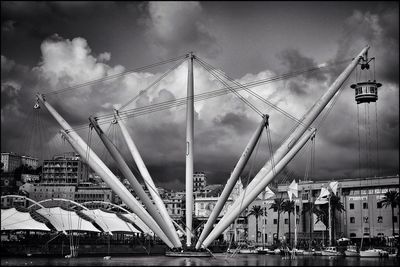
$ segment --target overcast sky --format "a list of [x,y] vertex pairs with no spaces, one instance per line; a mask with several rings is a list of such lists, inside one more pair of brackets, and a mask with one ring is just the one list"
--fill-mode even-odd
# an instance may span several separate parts
[[[351,178],[361,176],[398,175],[399,171],[399,10],[397,2],[372,1],[364,2],[299,2],[83,2],[10,2],[1,1],[1,152],[12,151],[48,159],[52,154],[72,151],[71,147],[60,139],[58,123],[43,109],[34,111],[35,93],[54,91],[180,56],[192,51],[200,58],[241,83],[246,83],[314,67],[324,63],[332,67],[252,88],[256,92],[299,120],[325,91],[347,64],[334,64],[353,58],[367,45],[371,46],[368,56],[377,58],[369,71],[364,71],[360,77],[375,77],[383,85],[379,90],[379,101],[375,103],[357,105],[350,84],[363,81],[352,74],[343,87],[335,104],[323,122],[319,118],[313,126],[319,125],[317,131],[313,177],[321,179]],[[195,103],[194,169],[207,173],[209,184],[225,182],[261,119],[259,115],[232,94]],[[157,185],[177,189],[184,188],[185,164],[185,105],[125,120],[132,135]],[[52,96],[45,97],[73,127],[88,123],[88,117],[112,113],[112,108],[120,108],[176,63],[161,66]],[[130,109],[184,97],[187,83],[187,62],[184,62],[159,83],[141,95],[125,109]],[[269,114],[271,137],[274,151],[295,125],[293,121],[245,92],[239,92],[262,112]],[[194,70],[195,95],[224,87],[195,61]],[[253,177],[268,159],[270,154],[265,131],[243,177]],[[307,145],[287,167],[290,172],[303,179],[310,156],[310,151]],[[89,136],[87,129],[76,129],[82,138],[88,142],[105,162],[112,165],[112,161],[94,132]],[[131,163],[117,125],[103,124],[103,128]]]

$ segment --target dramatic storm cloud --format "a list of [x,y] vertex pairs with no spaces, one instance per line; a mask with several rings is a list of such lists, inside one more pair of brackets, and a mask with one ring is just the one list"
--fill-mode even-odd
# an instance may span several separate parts
[[[311,173],[315,179],[328,179],[375,175],[392,175],[398,173],[399,131],[398,36],[398,5],[379,5],[378,9],[362,7],[358,5],[333,9],[341,19],[328,17],[320,27],[321,35],[328,27],[332,34],[329,47],[320,54],[326,40],[314,41],[314,54],[310,52],[309,42],[300,38],[295,42],[291,38],[298,30],[311,35],[309,28],[283,28],[287,33],[282,37],[282,23],[268,24],[267,34],[260,36],[258,29],[266,11],[273,17],[282,12],[280,5],[267,8],[264,4],[242,4],[243,20],[238,19],[238,4],[231,7],[225,3],[174,2],[122,3],[107,2],[101,6],[92,4],[45,3],[29,8],[31,3],[2,3],[2,16],[5,9],[7,15],[2,17],[1,94],[1,145],[4,152],[13,151],[46,159],[57,153],[72,151],[71,147],[60,139],[58,132],[60,128],[44,107],[34,111],[35,92],[45,93],[46,99],[94,149],[97,154],[114,170],[115,165],[94,132],[88,132],[88,116],[97,116],[103,129],[117,146],[135,170],[117,125],[103,119],[112,114],[114,108],[132,112],[125,122],[157,184],[169,188],[183,188],[185,171],[185,132],[186,106],[178,103],[186,97],[187,77],[187,60],[181,60],[80,87],[63,91],[59,90],[117,74],[192,51],[199,57],[242,84],[258,81],[319,66],[320,70],[307,72],[289,79],[281,79],[250,88],[263,98],[264,102],[243,90],[238,93],[261,112],[269,115],[272,146],[275,150],[302,117],[327,89],[349,62],[337,64],[353,57],[368,43],[371,47],[369,55],[375,58],[376,79],[382,83],[377,103],[356,105],[350,84],[357,82],[354,74],[345,82],[332,108],[328,107],[312,126],[317,127],[315,170]],[[194,148],[195,170],[207,172],[209,183],[224,183],[261,119],[257,113],[234,94],[230,93],[221,96],[195,102],[195,137]],[[196,61],[194,67],[195,94],[202,94],[226,87]],[[243,175],[252,177],[270,157],[267,135],[263,133],[261,140]],[[298,177],[303,177],[309,153],[306,146],[286,168]],[[298,25],[307,24],[315,30],[321,19],[299,8]],[[140,93],[168,70],[181,61],[179,65],[153,87]],[[243,34],[264,44],[259,50],[242,38]],[[13,43],[20,48],[25,46],[30,55],[26,59],[16,52]],[[84,16],[104,18],[96,20],[97,26],[85,24]],[[252,22],[256,30],[240,31],[241,23],[247,25]],[[151,111],[148,107],[161,103],[172,103],[166,106]],[[286,115],[272,108],[271,104],[285,111]],[[33,30],[42,32],[45,36],[32,34]],[[272,45],[280,37],[280,46]],[[304,22],[307,18],[315,23],[309,24]],[[122,52],[120,47],[130,47]],[[363,160],[359,169],[359,157]],[[365,164],[368,158],[372,164]]]

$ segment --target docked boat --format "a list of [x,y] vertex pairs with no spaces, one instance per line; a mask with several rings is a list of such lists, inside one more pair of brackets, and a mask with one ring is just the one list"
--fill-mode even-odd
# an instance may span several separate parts
[[388,257],[389,255],[389,253],[388,252],[381,249],[372,248],[364,251],[360,251],[360,257]]
[[248,246],[246,247],[240,248],[239,250],[239,254],[258,254],[258,252],[254,246]]
[[321,255],[324,256],[339,256],[343,255],[337,250],[337,247],[328,247],[323,250],[322,249]]
[[263,247],[257,247],[256,250],[258,254],[270,254],[271,250],[267,249],[269,248]]
[[357,249],[357,246],[353,245],[348,245],[345,251],[344,252],[345,256],[348,257],[356,257],[360,256],[360,255]]
[[310,250],[304,250],[302,255],[307,256],[313,256],[314,255],[314,251]]

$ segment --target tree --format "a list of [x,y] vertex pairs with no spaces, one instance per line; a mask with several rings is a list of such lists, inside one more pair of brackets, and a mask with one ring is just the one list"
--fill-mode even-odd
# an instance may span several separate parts
[[343,204],[340,200],[340,197],[336,196],[337,195],[332,194],[330,198],[330,202],[332,218],[332,235],[335,240],[336,238],[335,233],[336,225],[336,211],[340,212],[341,213],[346,210],[345,209]]
[[279,198],[274,199],[274,202],[269,209],[272,209],[277,210],[278,214],[277,223],[277,244],[279,241],[279,228],[280,218],[280,214],[282,211],[282,206],[284,202],[283,198],[282,200],[282,195],[281,193],[281,198],[277,199]]
[[312,221],[312,215],[315,214],[317,215],[317,221],[314,223],[316,223],[320,220],[322,220],[323,216],[322,212],[315,203],[311,200],[310,200],[308,204],[303,206],[305,208],[302,210],[302,214],[309,213],[310,222],[309,226],[310,228],[309,230],[310,234],[310,238],[309,249],[311,249],[312,236],[313,232]]
[[[295,204],[294,201],[287,200],[283,202],[282,207],[283,212],[287,212],[288,213],[289,229],[289,244],[291,241],[291,221],[290,214],[293,213],[294,213]],[[295,219],[296,221],[296,218]]]
[[387,206],[391,206],[392,220],[392,230],[393,236],[395,235],[394,224],[394,209],[397,204],[398,206],[399,198],[399,193],[396,191],[390,191],[386,192],[383,198],[380,202],[386,209]]
[[258,243],[258,218],[263,215],[264,210],[258,205],[254,205],[250,211],[250,212],[247,216],[247,217],[252,215],[255,216],[256,222],[256,243]]

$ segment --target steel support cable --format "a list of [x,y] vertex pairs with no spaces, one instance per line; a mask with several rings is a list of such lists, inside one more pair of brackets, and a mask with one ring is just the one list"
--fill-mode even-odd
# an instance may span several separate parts
[[377,106],[377,102],[375,102],[375,116],[376,122],[375,120],[376,130],[376,146],[377,162],[378,176],[380,176],[380,165],[379,148],[379,143],[378,124],[378,117]]
[[[237,90],[237,91],[246,89],[243,87],[245,86],[250,87],[259,86],[259,85],[267,83],[276,81],[284,78],[288,78],[294,76],[295,76],[305,72],[303,71],[300,72],[290,73],[288,75],[284,75],[270,78],[264,79],[239,86],[236,87],[238,88],[232,87]],[[187,97],[184,98],[175,100],[166,101],[158,104],[162,105],[169,104],[174,104],[174,102],[179,101],[186,101]],[[225,94],[227,90],[229,94],[229,88],[223,88],[218,90],[213,91],[209,92],[211,93],[218,93]],[[114,115],[115,114],[105,114],[107,115],[98,116],[98,118],[112,117],[113,119]],[[196,95],[195,94],[195,99],[196,97],[205,96],[209,93],[207,92],[208,93],[204,93]],[[130,110],[126,111],[120,112],[120,116],[126,112],[132,112]],[[142,109],[147,107],[148,106],[139,108],[137,109]],[[134,112],[138,111],[135,108]],[[157,104],[154,104],[150,106],[157,105]]]
[[292,119],[299,124],[301,124],[301,121],[300,121],[296,118],[287,112],[280,108],[276,105],[273,104],[259,95],[245,87],[241,84],[221,71],[217,69],[209,64],[205,62],[200,59],[196,59],[200,62],[201,62],[220,74],[240,88],[241,88],[258,99],[267,104],[273,108],[280,112],[289,118]]
[[361,147],[360,130],[360,117],[359,106],[357,103],[357,123],[358,141],[358,176],[361,177]]
[[210,68],[209,68],[200,61],[198,59],[198,61],[203,67],[204,68],[220,82],[231,90],[238,98],[252,109],[258,114],[262,117],[263,115],[263,113],[249,101],[244,97],[237,92],[237,90],[236,90],[231,87],[222,79],[216,74],[216,71],[215,71]]
[[[159,111],[186,104],[187,96],[179,99],[171,100],[146,106],[120,112],[121,119],[127,119],[127,118],[140,116]],[[227,94],[233,92],[227,88],[223,88],[213,91],[194,95],[194,102],[199,101]],[[287,78],[294,77],[305,72],[303,70],[302,72],[292,73],[289,75],[270,78],[260,80],[248,83],[242,85],[248,87],[253,87]],[[107,122],[99,122],[99,124],[103,124],[114,119],[114,114],[108,114],[96,117],[101,120],[109,118]],[[80,130],[87,127],[87,123],[78,125],[72,129]],[[238,91],[245,89],[235,86],[234,89]],[[338,63],[340,64],[347,61],[345,61]]]
[[[221,71],[209,64],[205,62],[198,58],[196,58],[197,60],[214,69],[226,78],[238,86],[242,88],[257,98],[283,114],[289,118],[293,120],[299,124],[302,124],[302,121],[298,119],[289,113],[280,108],[276,105],[270,102],[261,96],[245,87],[241,84]],[[282,79],[284,79],[294,75],[297,75],[313,71],[319,70],[323,68],[327,67],[327,65],[320,65],[322,66],[311,68],[312,69],[303,70],[288,74],[289,75],[282,75]],[[349,61],[350,60],[344,60],[332,65],[337,65],[342,64]]]
[[[166,101],[132,109],[120,112],[119,113],[120,117],[124,120],[131,117],[136,117],[167,109],[174,107],[180,106],[186,104],[187,97],[183,97],[178,99]],[[193,97],[195,102],[224,95],[232,92],[227,88],[220,89],[209,92],[198,94]],[[94,117],[99,120],[99,124],[104,124],[110,122],[114,120],[114,114],[108,114]],[[262,80],[260,81],[252,82],[247,85],[253,87],[258,86],[261,84],[270,82],[272,81],[266,80]],[[77,125],[73,128],[66,130],[82,130],[88,127],[87,123]],[[238,90],[243,90],[241,89],[235,89]]]
[[181,56],[162,61],[157,63],[153,63],[149,65],[133,69],[123,72],[108,76],[90,81],[72,86],[64,88],[59,90],[53,91],[48,91],[43,93],[43,95],[49,96],[50,95],[57,95],[63,93],[67,91],[74,90],[101,82],[121,77],[132,73],[141,71],[159,66],[165,64],[179,60],[188,56],[186,54]]
[[179,67],[182,63],[186,61],[186,57],[181,61],[180,61],[169,69],[163,74],[154,81],[148,86],[144,89],[139,92],[135,97],[129,100],[126,104],[122,105],[119,109],[119,111],[123,109],[138,98],[139,97],[145,92],[154,86],[162,80],[167,76],[174,70]]

